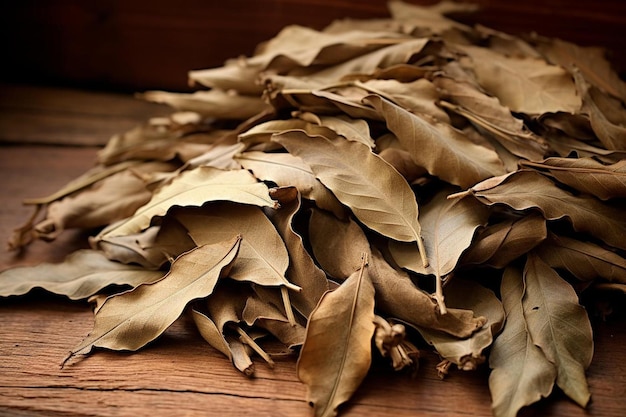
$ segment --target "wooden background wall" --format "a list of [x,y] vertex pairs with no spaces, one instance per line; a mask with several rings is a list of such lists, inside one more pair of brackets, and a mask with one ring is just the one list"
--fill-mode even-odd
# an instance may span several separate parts
[[[345,17],[366,18],[387,16],[386,0],[18,0],[3,1],[0,7],[0,46],[1,50],[0,81],[58,85],[98,89],[137,91],[153,88],[185,91],[187,70],[219,66],[228,58],[242,54],[250,55],[256,44],[273,36],[285,25],[295,23],[321,28],[335,19]],[[613,64],[623,74],[626,69],[626,0],[473,0],[484,9],[472,20],[513,34],[526,33],[533,30],[543,35],[559,37],[579,44],[605,46],[611,51]],[[433,0],[408,0],[415,3],[428,4]]]

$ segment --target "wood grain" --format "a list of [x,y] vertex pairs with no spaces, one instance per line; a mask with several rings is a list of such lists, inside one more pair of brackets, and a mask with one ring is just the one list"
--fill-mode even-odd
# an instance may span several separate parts
[[[73,360],[61,370],[60,363],[93,327],[93,317],[90,306],[84,302],[73,302],[38,291],[25,296],[0,300],[0,416],[198,416],[215,415],[233,417],[248,413],[260,416],[311,416],[311,411],[305,400],[305,388],[297,379],[295,372],[296,357],[277,357],[275,369],[269,368],[256,357],[256,377],[248,378],[237,372],[225,357],[204,342],[187,316],[182,317],[158,340],[136,353],[124,353],[99,350],[91,356]],[[488,385],[488,368],[484,366],[475,372],[452,371],[444,381],[438,378],[435,368],[439,360],[426,346],[421,346],[420,370],[416,376],[392,371],[385,360],[378,358],[359,391],[342,409],[342,415],[347,417],[368,416],[491,416]],[[90,167],[99,148],[45,145],[0,145],[0,196],[0,240],[4,242],[12,229],[28,217],[30,211],[19,204],[23,198],[48,194]],[[588,375],[593,401],[587,410],[580,409],[557,390],[552,397],[522,411],[522,416],[600,416],[619,417],[626,408],[626,329],[624,325],[626,314],[623,307],[606,322],[593,318],[596,351]],[[19,257],[3,252],[0,257],[0,271],[10,266],[35,264],[44,261],[60,261],[64,255],[86,244],[87,232],[68,231],[53,243],[38,242]],[[39,125],[35,117],[33,129],[46,129],[45,122]],[[82,102],[68,101],[79,108]],[[107,119],[115,127],[115,119]],[[96,94],[89,99],[98,101]]]

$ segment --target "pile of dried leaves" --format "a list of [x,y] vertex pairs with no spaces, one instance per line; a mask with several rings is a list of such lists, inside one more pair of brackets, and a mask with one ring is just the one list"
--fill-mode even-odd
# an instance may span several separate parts
[[[441,357],[440,371],[445,374],[451,365],[470,371],[489,359],[493,411],[496,416],[515,416],[520,408],[550,394],[555,384],[583,408],[591,398],[584,373],[593,355],[592,327],[578,297],[590,288],[624,291],[626,284],[626,165],[626,86],[611,69],[600,50],[535,36],[524,39],[481,27],[468,27],[444,16],[450,12],[468,11],[466,6],[446,2],[427,8],[391,1],[389,19],[336,21],[322,31],[291,25],[259,47],[253,56],[229,60],[223,67],[190,72],[191,81],[203,87],[193,94],[146,92],[144,99],[170,104],[177,111],[112,138],[100,153],[95,167],[52,196],[26,202],[46,209],[45,219],[20,227],[10,243],[16,249],[36,238],[50,240],[67,228],[103,228],[89,240],[93,249],[77,251],[60,264],[17,268],[0,273],[0,295],[20,295],[37,286],[75,300],[91,297],[96,303],[94,329],[69,356],[89,354],[94,347],[135,351],[161,335],[186,309],[192,316],[201,335],[246,375],[253,373],[253,354],[273,363],[262,342],[272,335],[299,356],[296,372],[307,388],[317,416],[330,416],[353,394],[369,369],[373,355],[387,356],[395,369],[417,366],[419,343],[429,342]],[[416,329],[423,340],[407,340],[406,325]],[[122,285],[133,289],[105,296]]]

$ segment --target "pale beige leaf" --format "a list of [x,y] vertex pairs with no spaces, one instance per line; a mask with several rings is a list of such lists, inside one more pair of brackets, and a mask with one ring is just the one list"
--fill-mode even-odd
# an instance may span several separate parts
[[516,210],[539,210],[547,220],[568,219],[576,231],[589,233],[617,248],[626,249],[626,241],[622,238],[626,233],[626,219],[619,205],[611,205],[603,203],[593,197],[581,195],[576,196],[558,187],[549,179],[535,171],[521,170],[514,173],[499,177],[492,178],[476,185],[470,191],[477,199],[487,205],[504,204]]
[[[169,260],[168,254],[155,244],[156,238],[160,230],[160,226],[152,226],[140,233],[126,236],[119,236],[100,240],[95,244],[100,251],[101,249],[108,259],[128,264],[137,264],[149,269],[157,269]],[[184,248],[189,251],[193,246]]]
[[583,47],[570,42],[555,38],[547,39],[535,38],[537,41],[537,49],[551,62],[556,65],[559,65],[571,71],[578,70],[582,73],[586,81],[603,91],[620,99],[626,103],[626,84],[618,75],[606,58],[606,50],[595,47]]
[[590,395],[584,370],[590,365],[593,354],[593,343],[592,330],[587,313],[578,301],[578,297],[572,286],[560,277],[557,272],[535,255],[530,253],[524,271],[526,289],[522,302],[524,314],[533,343],[541,348],[547,359],[557,367],[556,382],[563,392],[582,407],[586,407],[590,399]]
[[530,160],[542,160],[548,149],[547,143],[525,127],[523,120],[514,117],[509,109],[503,106],[496,98],[486,95],[477,88],[466,82],[459,82],[448,77],[440,76],[434,80],[435,85],[444,91],[447,97],[454,105],[444,102],[440,103],[443,107],[453,111],[468,119],[475,126],[500,143],[503,147],[516,156]]
[[242,313],[242,319],[250,326],[256,326],[266,330],[289,348],[292,349],[303,344],[305,336],[305,327],[298,323],[293,324],[289,322],[288,318],[284,316],[280,310],[274,306],[268,303],[264,303],[260,298],[252,296],[248,298],[244,309]]
[[450,123],[450,119],[446,112],[435,104],[440,100],[440,93],[435,85],[430,81],[424,78],[421,78],[415,81],[406,83],[400,82],[394,79],[374,80],[369,80],[361,85],[373,94],[377,94],[393,102],[411,113],[428,115],[440,122]]
[[172,206],[199,206],[209,201],[227,200],[247,204],[271,207],[276,203],[269,196],[267,186],[261,183],[246,170],[234,170],[226,171],[215,168],[202,166],[192,170],[181,173],[168,184],[156,191],[149,202],[137,210],[132,217],[111,225],[100,232],[99,237],[106,237],[130,234],[138,232],[149,225],[152,218],[156,216],[163,216]]
[[572,113],[579,111],[582,103],[570,74],[561,67],[546,63],[543,59],[506,56],[497,53],[485,48],[473,46],[464,46],[461,50],[471,57],[471,67],[475,74],[478,82],[488,93],[498,98],[501,103],[515,112],[531,114],[539,114],[562,111]]
[[360,142],[371,148],[375,146],[374,141],[371,136],[369,125],[364,119],[354,119],[344,115],[334,116],[323,116],[319,116],[319,124],[324,127],[331,129],[337,134],[342,136],[349,140]]
[[258,82],[259,68],[248,64],[242,59],[231,59],[226,61],[223,66],[214,68],[189,71],[187,76],[191,82],[200,84],[206,87],[213,88],[225,91],[234,90],[241,94],[254,95],[260,95],[263,91],[263,85]]
[[318,207],[328,210],[341,217],[345,217],[345,208],[337,198],[317,179],[309,166],[300,158],[289,153],[270,153],[252,151],[243,153],[234,158],[245,168],[251,171],[259,180],[275,182],[278,186],[295,186],[303,197],[314,201]]
[[251,359],[243,345],[238,339],[232,336],[224,336],[213,320],[203,313],[195,309],[192,309],[192,317],[201,336],[214,348],[221,352],[232,361],[235,368],[250,377],[254,372],[254,365]]
[[418,262],[414,248],[395,242],[390,242],[389,248],[394,259],[399,266],[424,275],[434,274],[438,279],[444,278],[454,270],[462,254],[470,245],[478,228],[486,224],[489,214],[488,210],[478,205],[471,199],[447,199],[456,189],[443,187],[431,200],[421,206],[420,222],[422,226],[422,234],[426,250],[429,255],[430,265],[425,268]]
[[229,266],[237,254],[241,239],[238,235],[234,240],[200,247],[180,256],[174,263],[167,275],[160,280],[150,284],[143,284],[128,292],[109,297],[95,315],[94,329],[71,353],[69,357],[80,354],[88,354],[95,346],[116,350],[137,350],[158,337],[177,319],[190,301],[209,296],[219,279],[228,274]]
[[233,235],[241,235],[242,239],[237,258],[233,263],[228,277],[236,280],[254,282],[260,285],[273,286],[285,286],[297,292],[300,288],[287,280],[285,275],[289,262],[288,252],[283,241],[273,225],[261,209],[255,206],[225,202],[217,202],[199,209],[177,210],[174,214],[175,218],[187,229],[189,235],[198,246],[217,243],[224,240]]
[[480,181],[505,172],[504,166],[494,151],[470,141],[459,131],[447,124],[439,123],[431,123],[378,96],[373,95],[366,98],[366,102],[372,105],[385,120],[389,129],[397,136],[401,144],[411,155],[416,164],[427,169],[429,173],[455,185],[465,188],[473,185]]
[[72,300],[85,299],[110,286],[119,285],[126,285],[135,287],[141,284],[155,281],[163,277],[163,272],[148,270],[139,266],[127,265],[107,259],[102,252],[84,249],[75,252],[67,256],[63,262],[58,264],[44,263],[34,266],[24,266],[11,268],[0,272],[0,296],[4,297],[24,295],[35,288],[41,288],[53,293],[66,296]]
[[292,187],[273,189],[270,195],[279,202],[281,208],[271,211],[268,215],[284,242],[289,255],[289,265],[286,271],[286,276],[289,281],[300,287],[301,291],[291,295],[292,304],[304,317],[308,317],[316,306],[323,293],[327,291],[329,287],[325,272],[317,266],[305,248],[305,243],[302,237],[293,229],[294,218],[301,208],[300,196],[296,188]]
[[457,308],[473,311],[475,315],[485,317],[486,323],[468,338],[461,339],[439,331],[417,327],[421,334],[428,343],[434,346],[441,357],[454,363],[462,370],[474,370],[487,359],[483,352],[492,345],[494,336],[498,334],[502,328],[505,317],[505,313],[500,301],[492,291],[473,281],[456,278],[445,287],[446,303]]
[[540,214],[532,213],[520,218],[509,219],[489,226],[478,233],[475,240],[462,257],[461,264],[468,264],[487,265],[497,268],[504,268],[516,259],[534,248],[546,239],[547,233],[546,221]]
[[221,119],[235,119],[244,120],[254,116],[259,113],[268,110],[269,106],[262,100],[260,96],[246,95],[240,95],[231,91],[229,92],[217,89],[205,91],[198,91],[191,93],[174,93],[162,91],[149,91],[142,94],[139,97],[148,101],[166,104],[178,110],[196,112],[206,117],[213,117]]
[[394,0],[387,3],[392,18],[405,24],[409,23],[416,27],[421,29],[428,34],[440,34],[451,29],[456,29],[469,32],[471,28],[458,22],[444,16],[445,13],[456,12],[465,12],[477,10],[475,5],[447,1],[443,1],[438,4],[427,6],[412,4],[402,1]]
[[337,407],[348,400],[358,387],[368,372],[372,360],[371,342],[374,331],[374,288],[369,278],[367,267],[364,265],[335,290],[325,294],[311,315],[306,328],[306,336],[297,365],[297,376],[307,387],[307,401],[314,403],[315,417],[337,416]]
[[529,333],[523,311],[522,300],[525,290],[521,271],[511,267],[505,270],[501,284],[501,296],[506,316],[506,322],[501,333],[495,340],[492,346],[489,358],[489,365],[492,370],[489,377],[489,386],[492,398],[492,409],[495,417],[516,417],[520,409],[536,402],[550,394],[557,376],[556,367],[545,356],[539,347],[535,346]]
[[590,242],[550,233],[547,240],[543,244],[536,248],[535,253],[546,263],[552,267],[566,270],[581,281],[591,281],[601,278],[613,282],[626,284],[626,259],[612,251]]
[[[291,153],[302,158],[311,168],[316,175],[337,197],[342,203],[351,208],[356,217],[368,227],[388,237],[407,242],[416,241],[419,247],[422,243],[418,218],[418,208],[414,193],[404,178],[391,166],[361,143],[342,140],[331,141],[322,137],[310,137],[302,132],[289,132],[272,138],[282,145]],[[427,264],[426,254],[423,250],[420,252],[423,264]]]
[[543,172],[547,171],[552,176],[560,182],[584,193],[596,196],[602,200],[608,200],[612,198],[621,198],[626,197],[626,160],[622,160],[614,164],[608,165],[603,164],[594,159],[588,157],[578,158],[568,158],[552,157],[540,162],[522,162],[522,166],[529,167]]

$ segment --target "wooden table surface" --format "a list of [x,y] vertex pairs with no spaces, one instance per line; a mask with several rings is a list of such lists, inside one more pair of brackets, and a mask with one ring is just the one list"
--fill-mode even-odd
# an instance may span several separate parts
[[[257,361],[255,378],[250,379],[235,371],[228,360],[204,342],[188,318],[182,317],[157,341],[137,353],[98,352],[61,369],[59,364],[67,354],[93,327],[92,309],[84,302],[74,302],[39,291],[26,296],[0,300],[0,416],[145,416],[199,415],[239,416],[247,412],[259,416],[311,416],[311,410],[304,400],[305,388],[296,378],[294,357],[280,358],[273,370]],[[112,133],[123,131],[150,116],[166,112],[165,108],[136,101],[129,96],[50,88],[2,85],[0,91],[0,240],[5,242],[12,229],[24,222],[31,213],[31,208],[22,206],[20,200],[51,193],[92,166],[97,150]],[[344,416],[490,416],[490,397],[487,385],[488,370],[486,366],[475,372],[452,371],[446,380],[439,380],[435,368],[439,357],[424,348],[418,376],[393,372],[384,364],[375,364],[360,390],[342,409]],[[604,322],[594,318],[595,357],[587,373],[593,400],[588,410],[582,410],[557,391],[549,399],[522,411],[524,416],[623,416],[626,409],[626,318],[623,313]],[[86,246],[86,232],[68,231],[53,243],[35,242],[22,256],[0,251],[0,270],[12,266],[59,260],[74,249]]]

